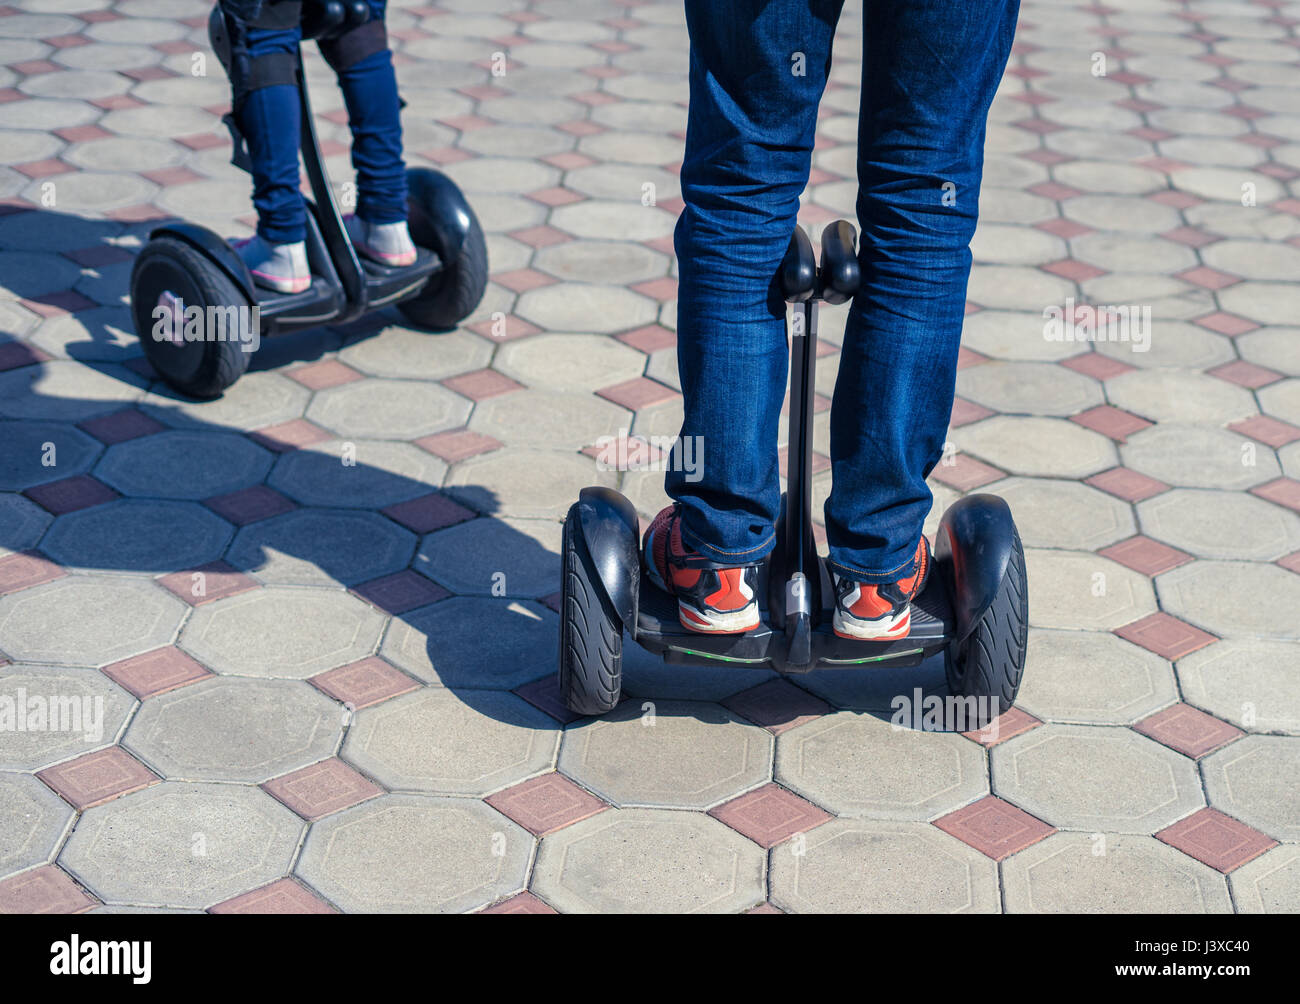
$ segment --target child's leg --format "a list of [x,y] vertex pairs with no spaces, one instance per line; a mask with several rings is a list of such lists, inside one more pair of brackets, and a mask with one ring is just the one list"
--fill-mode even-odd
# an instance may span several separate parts
[[843,0],[686,0],[686,15],[691,38],[689,123],[681,179],[684,207],[674,236],[680,270],[678,312],[678,356],[685,411],[681,437],[702,447],[702,462],[696,471],[669,470],[665,491],[682,505],[681,537],[688,547],[721,565],[752,565],[772,550],[780,497],[777,437],[787,369],[786,306],[774,282],[796,221],[799,197],[809,177],[818,104],[826,83],[832,38]]
[[305,208],[299,189],[300,104],[296,85],[285,81],[286,58],[296,55],[301,34],[299,25],[301,4],[296,0],[268,0],[257,19],[247,24],[228,16],[232,29],[234,113],[248,145],[254,183],[254,205],[258,214],[258,234],[268,245],[300,244],[305,238]]
[[353,141],[352,162],[357,174],[358,201],[356,214],[367,223],[379,225],[403,222],[407,217],[407,190],[401,138],[400,105],[393,65],[384,27],[385,0],[369,0],[371,17],[369,21],[341,36],[320,42],[321,53],[335,71],[345,99]]
[[941,457],[954,395],[955,374],[981,179],[986,115],[1006,63],[1015,27],[1019,0],[868,0],[865,13],[864,70],[858,151],[862,284],[849,316],[831,415],[832,490],[825,512],[831,562],[836,571],[857,582],[894,582],[912,576],[922,526],[933,499],[924,480]]

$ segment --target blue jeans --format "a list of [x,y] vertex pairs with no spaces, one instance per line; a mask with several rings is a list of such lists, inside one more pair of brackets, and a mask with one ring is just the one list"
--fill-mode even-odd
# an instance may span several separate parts
[[[337,73],[347,108],[352,139],[352,163],[356,173],[357,215],[368,222],[380,224],[406,220],[407,187],[402,152],[399,98],[390,50],[384,49]],[[305,239],[305,208],[299,188],[300,101],[296,87],[281,85],[251,91],[237,113],[248,146],[254,182],[254,205],[258,214],[258,234],[271,244],[294,243]],[[248,27],[246,32],[249,57],[278,52],[295,53],[301,39],[301,28],[271,29]],[[369,0],[372,19],[383,20],[386,0]]]
[[[862,288],[851,305],[831,413],[832,492],[824,509],[830,561],[836,572],[858,581],[891,581],[909,575],[932,496],[925,479],[942,454],[951,407],[981,178],[986,115],[1009,55],[1019,0],[866,0],[857,163]],[[688,133],[681,177],[684,206],[674,237],[679,264],[678,357],[685,411],[681,435],[703,446],[703,463],[690,475],[670,470],[665,491],[682,505],[685,543],[722,565],[748,564],[765,557],[774,546],[780,496],[777,438],[788,364],[784,303],[773,282],[795,224],[799,198],[809,178],[818,105],[826,83],[841,0],[685,0],[691,41]]]

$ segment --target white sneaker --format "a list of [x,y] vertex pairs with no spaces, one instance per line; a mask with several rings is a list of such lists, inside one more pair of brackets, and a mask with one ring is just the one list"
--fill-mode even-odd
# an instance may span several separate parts
[[256,283],[282,293],[299,293],[310,287],[311,279],[304,242],[273,245],[256,235],[250,238],[231,242],[232,246],[244,261]]
[[344,220],[348,234],[359,254],[385,266],[396,267],[411,265],[416,261],[417,253],[405,221],[386,224],[371,224],[350,213]]

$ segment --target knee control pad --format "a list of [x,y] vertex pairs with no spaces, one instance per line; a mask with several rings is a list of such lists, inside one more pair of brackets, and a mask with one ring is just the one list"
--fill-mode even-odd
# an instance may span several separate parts
[[349,68],[376,53],[388,49],[385,21],[377,19],[346,27],[338,33],[319,39],[319,48],[326,61],[336,73]]

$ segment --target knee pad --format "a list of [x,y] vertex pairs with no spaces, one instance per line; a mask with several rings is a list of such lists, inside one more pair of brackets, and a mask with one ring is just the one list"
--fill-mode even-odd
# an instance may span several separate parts
[[336,73],[345,70],[378,52],[385,51],[388,47],[385,23],[382,19],[368,20],[325,38],[319,39],[319,48],[326,61]]

